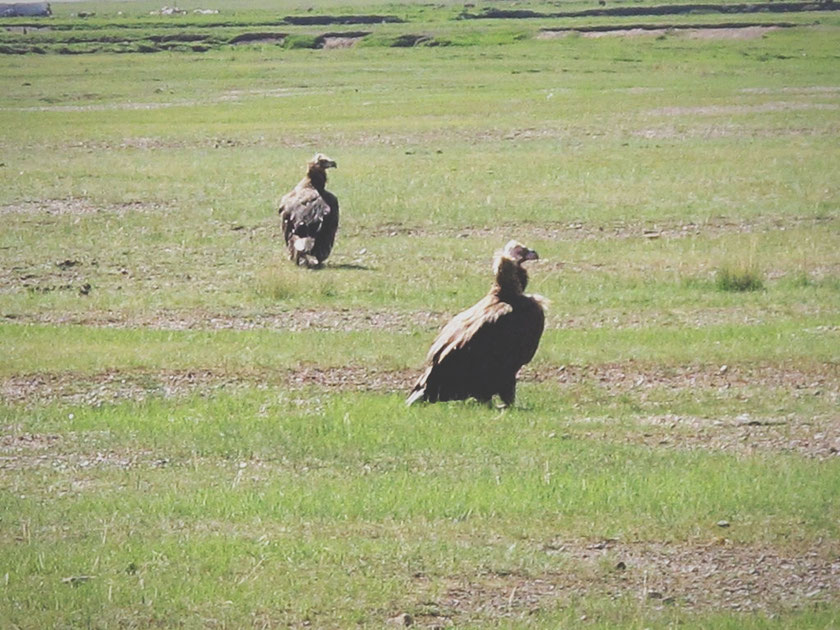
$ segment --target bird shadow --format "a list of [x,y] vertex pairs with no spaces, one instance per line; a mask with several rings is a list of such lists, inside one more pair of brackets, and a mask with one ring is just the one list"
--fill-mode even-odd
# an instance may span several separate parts
[[350,270],[373,271],[377,268],[358,264],[346,263],[341,263],[339,264],[331,264],[313,268],[314,271],[333,270]]

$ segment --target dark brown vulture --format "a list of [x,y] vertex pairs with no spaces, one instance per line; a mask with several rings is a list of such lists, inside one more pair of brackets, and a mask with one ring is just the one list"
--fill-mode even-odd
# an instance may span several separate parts
[[338,227],[339,215],[339,204],[337,198],[325,189],[327,178],[326,169],[337,167],[337,162],[318,152],[307,164],[307,174],[295,187],[292,191],[282,197],[278,211],[281,217],[284,236],[291,260],[297,264],[309,267],[319,267],[329,255],[333,246]]
[[515,241],[510,241],[494,260],[495,281],[488,294],[475,305],[452,318],[439,333],[428,352],[426,370],[416,383],[407,400],[409,405],[418,400],[433,402],[474,398],[481,402],[489,403],[495,394],[499,395],[504,406],[510,406],[515,400],[516,376],[521,367],[532,359],[536,351],[544,328],[546,300],[539,296],[525,295],[523,290],[527,284],[528,276],[522,262],[539,258],[537,253]]

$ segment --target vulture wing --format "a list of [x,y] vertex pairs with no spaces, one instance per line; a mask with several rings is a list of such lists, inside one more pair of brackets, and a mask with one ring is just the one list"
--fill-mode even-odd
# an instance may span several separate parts
[[338,202],[335,196],[326,191],[321,192],[311,187],[303,187],[294,190],[283,197],[280,206],[280,213],[285,241],[290,248],[294,247],[294,242],[298,239],[309,239],[303,253],[314,255],[319,262],[327,258],[333,246],[338,225]]
[[282,221],[285,239],[288,242],[293,234],[302,237],[316,237],[322,228],[325,218],[332,210],[315,188],[301,188],[293,191],[282,198],[280,214]]

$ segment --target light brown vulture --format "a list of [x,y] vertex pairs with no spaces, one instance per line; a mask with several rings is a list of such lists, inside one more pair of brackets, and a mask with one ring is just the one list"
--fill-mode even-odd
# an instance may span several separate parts
[[330,254],[334,243],[339,221],[339,204],[337,198],[324,188],[327,180],[326,169],[337,167],[337,162],[318,152],[307,164],[307,174],[295,187],[292,191],[282,197],[278,211],[281,217],[284,236],[290,259],[297,264],[309,267],[320,267]]
[[546,300],[540,296],[523,294],[523,290],[527,284],[528,275],[521,263],[539,258],[537,253],[515,241],[510,241],[494,260],[495,281],[488,294],[475,305],[452,318],[439,333],[428,352],[426,369],[415,385],[407,400],[408,406],[418,400],[433,402],[474,398],[481,402],[490,403],[495,393],[499,395],[504,406],[510,406],[515,400],[516,376],[521,367],[532,359],[536,351],[544,328]]

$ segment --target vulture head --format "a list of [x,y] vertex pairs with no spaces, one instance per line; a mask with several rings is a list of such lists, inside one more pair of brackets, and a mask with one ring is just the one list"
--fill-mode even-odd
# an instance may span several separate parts
[[527,285],[528,279],[527,270],[521,265],[526,261],[539,259],[537,252],[528,248],[515,240],[511,240],[505,246],[501,252],[497,253],[494,262],[495,283],[501,293],[511,293],[518,294],[523,292]]
[[307,164],[307,177],[310,184],[318,190],[323,190],[327,180],[326,169],[331,168],[336,168],[338,163],[321,153],[317,153]]
[[308,163],[308,170],[312,171],[313,170],[324,171],[329,168],[336,168],[337,164],[334,160],[321,153],[317,153]]
[[502,256],[514,261],[518,264],[520,264],[525,261],[539,259],[537,252],[528,248],[515,240],[512,240],[507,243],[502,251]]

